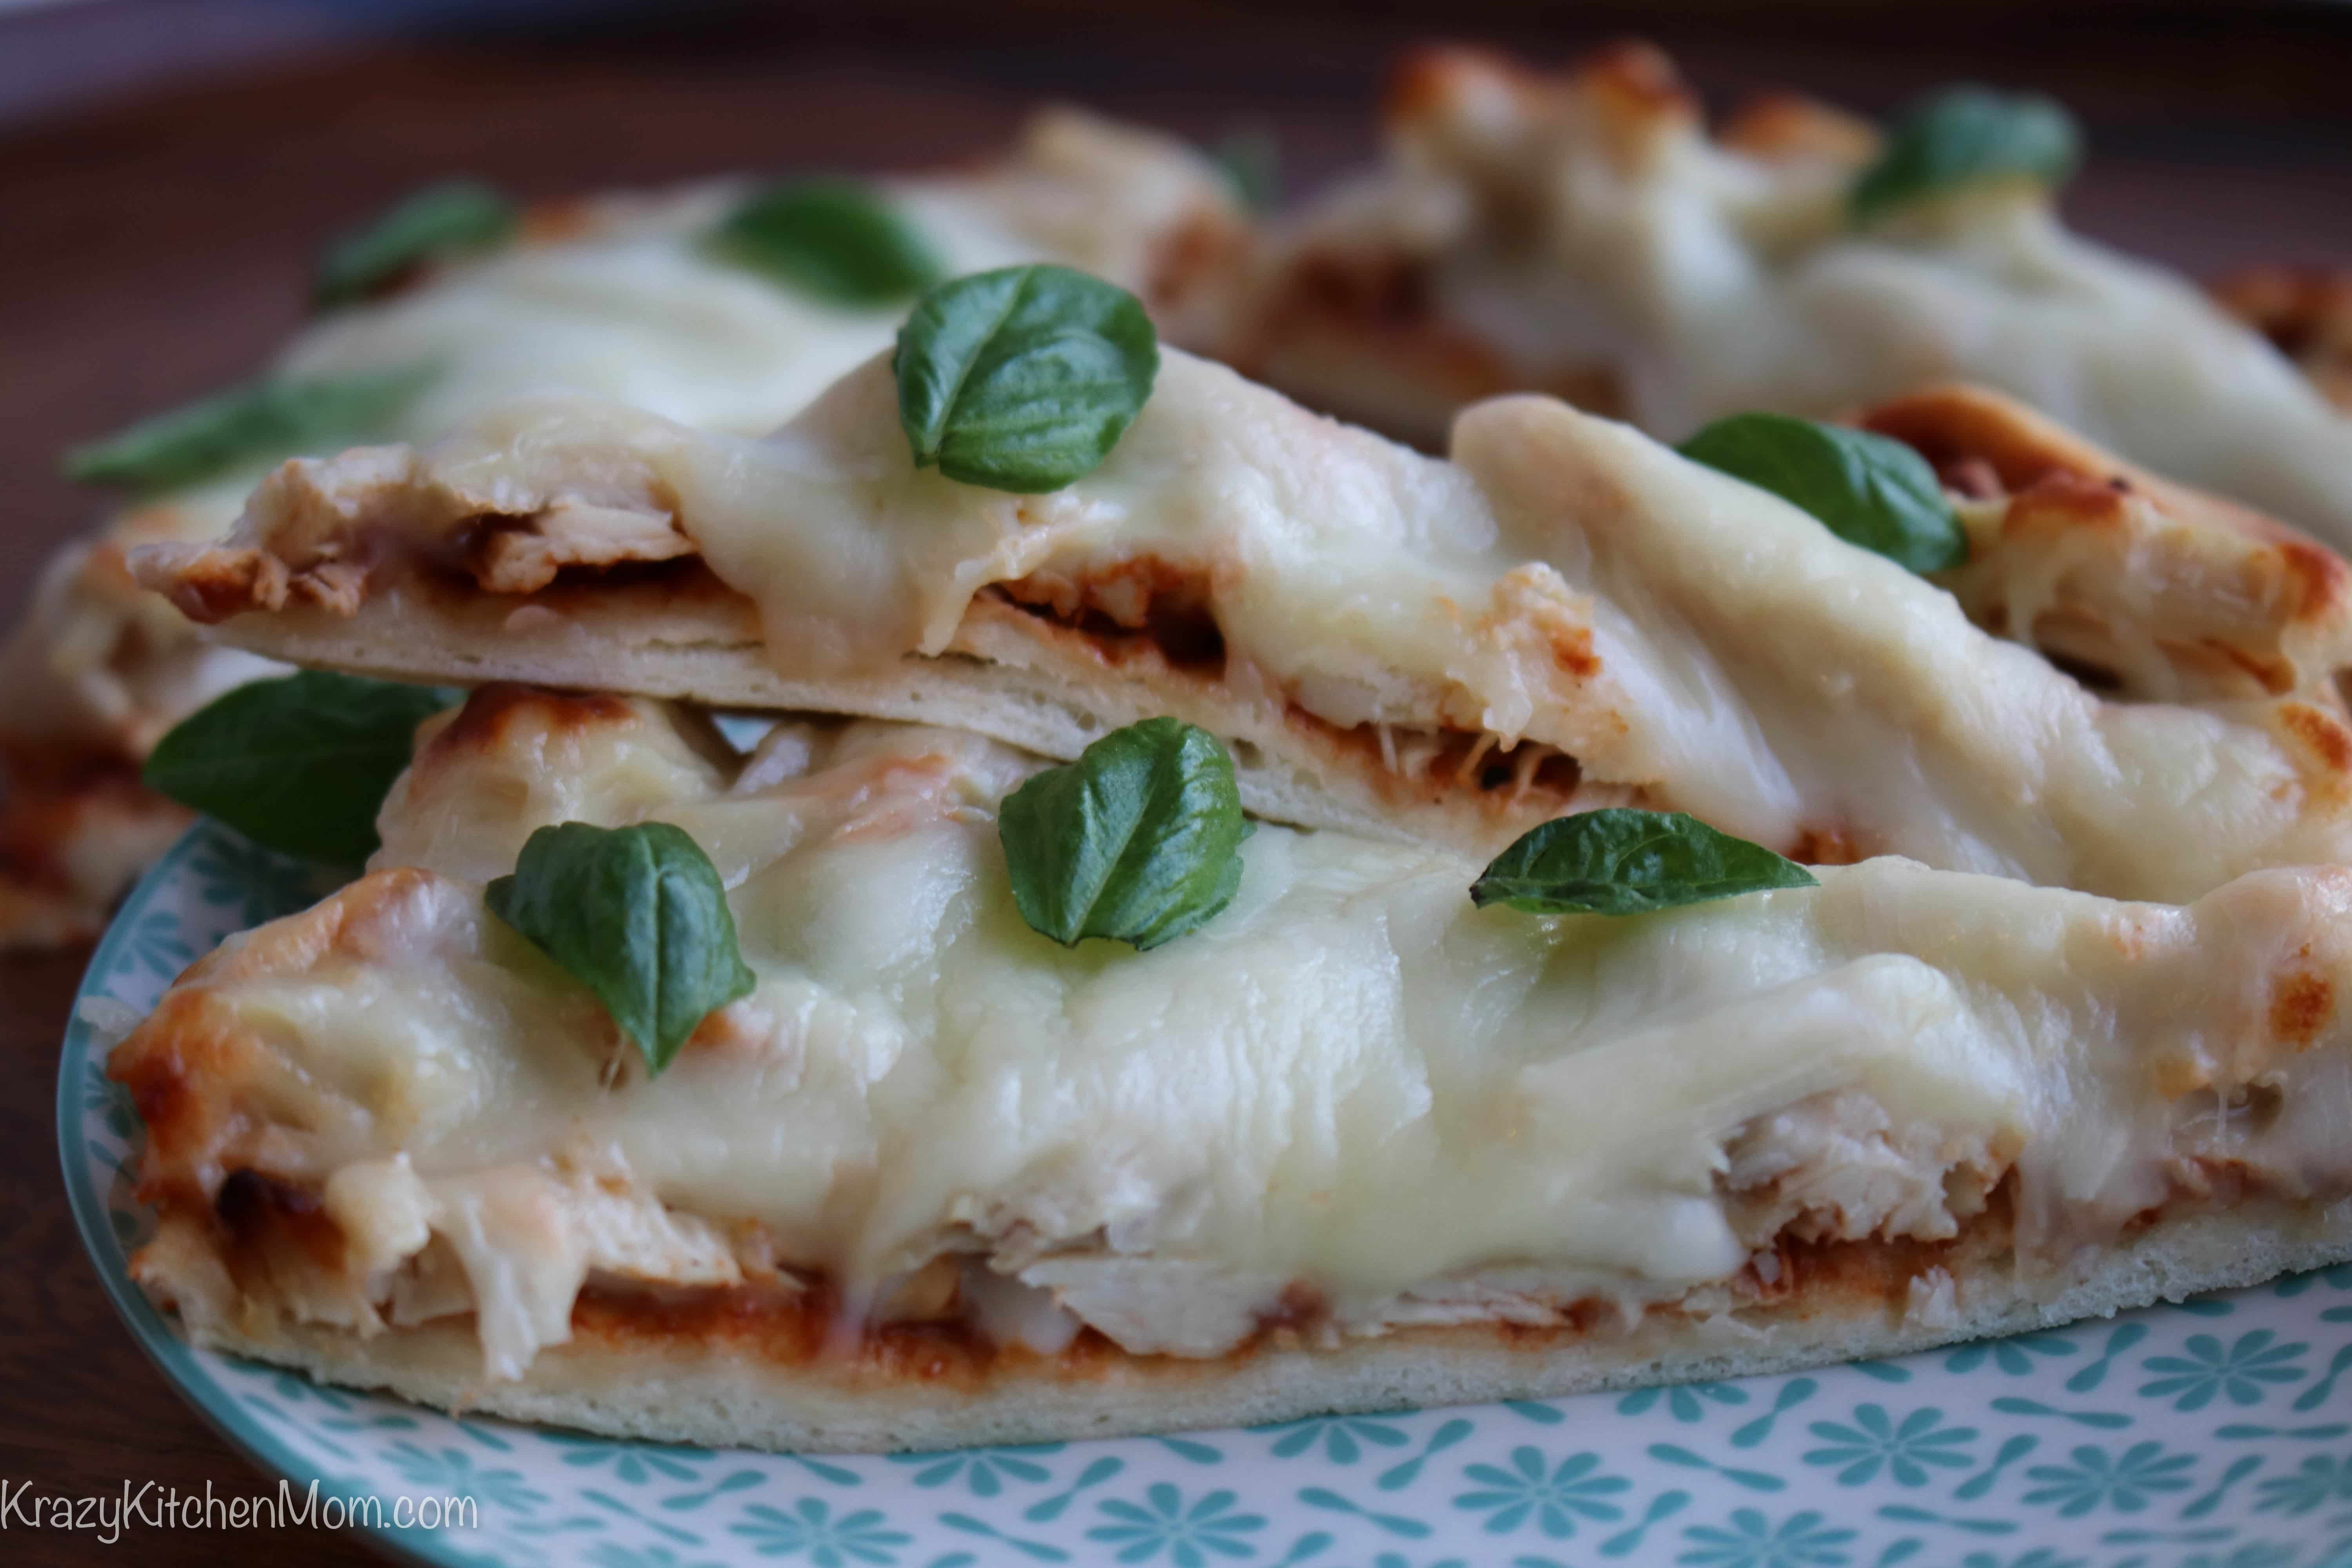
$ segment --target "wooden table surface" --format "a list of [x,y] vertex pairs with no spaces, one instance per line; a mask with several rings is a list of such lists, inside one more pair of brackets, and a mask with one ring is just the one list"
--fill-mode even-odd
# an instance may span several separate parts
[[[59,447],[243,374],[299,318],[307,264],[319,237],[427,176],[467,169],[533,195],[740,166],[899,166],[990,146],[1037,96],[1073,97],[1204,138],[1244,126],[1276,132],[1294,190],[1370,150],[1380,61],[1417,29],[1394,20],[1342,27],[1310,6],[1286,16],[1145,3],[1114,30],[1063,5],[1012,6],[1025,21],[977,33],[942,7],[862,10],[856,31],[830,30],[799,14],[694,39],[373,45],[261,65],[0,130],[0,613],[13,613],[39,559],[96,509],[54,477]],[[2068,200],[2088,230],[2198,270],[2274,257],[2352,261],[2352,109],[2340,89],[2352,64],[2352,16],[2184,26],[2176,14],[2103,31],[1998,5],[1946,9],[1936,47],[1913,34],[1828,26],[1819,6],[1776,30],[1698,16],[1662,30],[1717,96],[1793,81],[1878,110],[1927,83],[1963,73],[2052,88],[2084,110],[2100,154]],[[0,960],[0,1481],[78,1497],[145,1480],[234,1495],[265,1489],[265,1479],[180,1402],[117,1323],[72,1233],[52,1132],[56,1047],[84,953]],[[142,1562],[205,1563],[255,1548],[320,1564],[377,1561],[362,1539],[295,1533],[264,1540],[150,1531],[126,1545]],[[1574,35],[1537,27],[1526,8],[1471,5],[1447,14],[1553,58],[1623,26],[1605,5]],[[5,1527],[0,1561],[81,1563],[103,1549],[88,1538]],[[104,42],[46,22],[85,56]]]

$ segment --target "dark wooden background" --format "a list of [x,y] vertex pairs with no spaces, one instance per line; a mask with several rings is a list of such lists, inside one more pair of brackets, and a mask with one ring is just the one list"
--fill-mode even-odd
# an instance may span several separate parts
[[[660,8],[545,1],[84,0],[0,16],[0,613],[14,614],[40,557],[98,509],[55,476],[58,447],[242,374],[299,321],[307,265],[320,237],[427,176],[466,169],[532,195],[746,166],[899,166],[987,148],[1040,96],[1070,98],[1207,139],[1243,128],[1276,133],[1292,195],[1370,151],[1381,66],[1404,42],[1434,35],[1484,38],[1545,59],[1631,31],[1666,43],[1718,106],[1755,88],[1794,84],[1873,111],[1958,76],[2042,88],[2067,99],[2089,124],[2095,155],[2066,205],[2087,231],[2200,272],[2259,259],[2352,260],[2352,5],[1990,4],[1890,6],[1826,0],[1566,7],[1454,0],[1447,5],[1123,4],[673,5]],[[117,1324],[71,1233],[51,1129],[56,1047],[82,953],[0,962],[0,1480],[76,1496],[151,1479],[187,1490],[257,1491],[263,1479],[180,1403]],[[312,1563],[373,1561],[357,1538],[220,1536],[145,1533],[121,1548],[142,1562],[205,1563],[253,1550]],[[80,1563],[105,1550],[89,1539],[12,1528],[0,1534],[0,1561]]]

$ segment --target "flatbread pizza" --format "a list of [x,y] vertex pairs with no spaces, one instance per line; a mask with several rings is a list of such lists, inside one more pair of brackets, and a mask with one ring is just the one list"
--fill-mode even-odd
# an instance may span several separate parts
[[[191,803],[368,869],[314,908],[233,938],[188,971],[110,1053],[146,1129],[138,1190],[161,1220],[132,1272],[200,1343],[436,1404],[667,1441],[856,1449],[1041,1440],[1759,1372],[2064,1321],[2352,1257],[2352,1044],[2337,997],[2352,966],[2352,723],[2342,689],[2352,567],[2291,528],[2133,465],[1994,392],[1946,384],[1826,423],[1759,411],[1711,422],[1677,447],[1535,394],[1472,405],[1439,459],[1318,414],[1159,340],[1141,300],[1072,268],[1020,262],[932,285],[895,335],[775,433],[754,440],[576,393],[501,401],[436,440],[289,459],[261,480],[227,539],[136,550],[132,573],[238,650],[314,668],[205,708],[158,748]],[[318,784],[270,761],[318,739]]]
[[[2262,870],[2179,906],[2124,902],[1887,858],[1808,874],[1668,817],[1643,819],[1731,882],[1699,892],[1587,880],[1574,908],[1649,911],[1541,913],[1546,865],[1265,825],[1216,838],[1190,916],[1063,943],[1036,915],[1042,820],[1074,774],[964,731],[787,719],[744,757],[692,712],[636,700],[491,687],[429,724],[382,813],[373,869],[316,907],[235,938],[190,970],[110,1055],[147,1127],[139,1190],[163,1218],[132,1269],[199,1343],[442,1405],[665,1441],[861,1449],[1053,1439],[1761,1372],[2064,1321],[2352,1257],[2349,879],[2341,868]],[[523,888],[559,843],[661,856],[665,972],[719,975],[655,1052],[582,945],[580,910]],[[1216,785],[1213,742],[1177,741],[1182,790]],[[719,926],[724,953],[675,956]]]
[[[752,709],[810,710],[957,725],[1060,759],[1129,721],[1171,714],[1206,728],[1234,751],[1247,805],[1269,818],[1490,853],[1549,817],[1607,805],[1680,810],[1811,864],[1887,855],[2116,896],[2189,900],[2258,867],[2352,859],[2352,739],[2337,683],[2348,619],[2345,563],[2289,529],[2146,474],[1988,393],[1927,394],[1868,416],[1891,434],[1866,449],[1947,564],[1914,571],[1763,488],[1547,397],[1502,398],[1466,411],[1442,461],[1312,414],[1219,366],[1170,350],[1125,434],[1078,478],[1018,493],[950,478],[910,447],[904,377],[877,356],[767,440],[727,440],[614,404],[551,398],[503,406],[433,447],[378,447],[286,465],[264,482],[229,541],[141,553],[139,574],[232,644],[269,657],[414,680],[518,679]],[[1794,441],[1841,474],[1856,436],[1794,423],[1748,434],[1768,447]]]
[[137,491],[137,500],[52,561],[0,658],[11,700],[0,721],[0,948],[79,940],[95,931],[120,889],[187,821],[184,811],[139,786],[139,766],[158,736],[210,698],[267,668],[248,655],[210,646],[174,610],[129,581],[123,553],[143,542],[213,541],[227,531],[257,479],[293,452],[330,453],[359,438],[427,440],[508,396],[553,389],[617,397],[693,426],[754,436],[782,423],[842,373],[887,343],[908,301],[930,277],[1045,258],[1085,267],[1138,292],[1173,340],[1205,343],[1221,338],[1251,235],[1226,181],[1206,158],[1172,139],[1060,108],[1037,114],[1008,152],[963,170],[867,182],[714,180],[663,192],[610,194],[518,208],[478,186],[436,186],[330,252],[320,271],[320,311],[256,382],[74,455],[77,471]]

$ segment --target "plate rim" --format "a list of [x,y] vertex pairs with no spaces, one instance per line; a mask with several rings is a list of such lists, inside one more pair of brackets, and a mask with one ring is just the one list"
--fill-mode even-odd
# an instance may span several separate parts
[[[93,1180],[80,1096],[91,1067],[94,1029],[81,1010],[98,978],[110,973],[122,946],[133,937],[137,917],[206,836],[220,829],[201,816],[143,873],[114,913],[76,985],[58,1059],[55,1128],[60,1168],[74,1224],[85,1255],[122,1326],[175,1394],[245,1459],[268,1474],[303,1487],[316,1484],[320,1496],[351,1502],[375,1495],[346,1485],[321,1470],[247,1414],[201,1364],[198,1351],[176,1331],[129,1276],[127,1255],[113,1231],[105,1197]],[[498,1560],[461,1550],[433,1531],[385,1522],[360,1524],[359,1531],[384,1548],[438,1568],[477,1568]]]

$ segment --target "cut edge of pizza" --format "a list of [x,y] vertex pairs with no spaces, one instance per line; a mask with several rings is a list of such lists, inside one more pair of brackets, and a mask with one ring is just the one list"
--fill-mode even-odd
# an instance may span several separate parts
[[[1042,764],[970,734],[879,723],[785,720],[746,758],[729,754],[697,715],[644,701],[499,687],[421,730],[416,761],[384,806],[373,869],[314,908],[233,938],[184,975],[110,1056],[147,1128],[138,1192],[163,1218],[132,1270],[201,1343],[436,1405],[672,1442],[856,1450],[1068,1438],[1758,1373],[2064,1322],[2352,1258],[2352,1161],[2337,1114],[2352,1087],[2352,880],[2324,868],[2256,873],[2183,908],[2127,904],[1887,859],[1822,871],[1818,883],[1618,918],[1472,906],[1475,862],[1453,854],[1260,825],[1228,906],[1164,946],[1052,942],[1016,910],[998,802]],[[724,881],[754,987],[711,1013],[656,1076],[588,990],[484,907],[484,884],[556,820],[681,826]]]
[[2336,679],[2352,642],[2352,569],[2294,531],[2120,463],[2000,397],[1959,388],[1920,395],[1874,416],[1936,466],[1968,560],[1929,579],[1842,538],[1780,498],[1549,398],[1501,398],[1465,413],[1446,462],[1305,411],[1222,367],[1169,351],[1144,408],[1097,468],[1056,490],[1016,495],[950,479],[912,459],[889,359],[872,361],[766,441],[724,441],[610,405],[546,400],[506,406],[435,448],[374,447],[281,468],[223,544],[141,552],[139,576],[236,646],[294,662],[460,685],[505,679],[764,710],[814,710],[960,726],[1065,759],[1110,729],[1161,713],[1202,725],[1233,749],[1248,806],[1272,818],[1491,850],[1562,811],[1620,805],[1681,809],[1810,863],[1885,853],[2123,896],[2187,899],[2255,866],[2352,860],[2352,735]]

